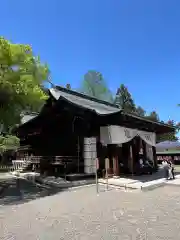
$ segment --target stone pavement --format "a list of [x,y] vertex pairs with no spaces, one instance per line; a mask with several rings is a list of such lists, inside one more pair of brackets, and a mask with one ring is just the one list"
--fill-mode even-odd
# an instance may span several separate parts
[[64,192],[51,196],[34,200],[24,204],[8,206],[0,206],[0,216],[1,220],[0,229],[0,239],[5,240],[9,239],[28,240],[89,240],[138,240],[176,240],[180,239],[180,227],[179,223],[180,215],[180,193],[178,187],[166,186],[147,192],[124,192],[120,190],[111,189],[105,193],[102,189],[98,197],[96,193],[95,187],[84,187],[74,191]]
[[175,180],[171,180],[166,183],[169,185],[173,185],[180,186],[180,176],[177,176]]

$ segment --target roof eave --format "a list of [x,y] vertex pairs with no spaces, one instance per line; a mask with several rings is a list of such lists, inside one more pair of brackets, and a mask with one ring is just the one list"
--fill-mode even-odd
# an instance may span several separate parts
[[[129,116],[133,118],[135,118],[143,121],[146,122],[153,124],[161,128],[162,128],[162,127],[167,129],[167,133],[168,132],[173,132],[177,130],[176,127],[168,125],[169,124],[165,124],[160,122],[156,122],[143,117],[138,116],[133,114],[127,113],[126,113],[122,111],[123,114],[127,116]],[[169,128],[169,131],[168,130]]]

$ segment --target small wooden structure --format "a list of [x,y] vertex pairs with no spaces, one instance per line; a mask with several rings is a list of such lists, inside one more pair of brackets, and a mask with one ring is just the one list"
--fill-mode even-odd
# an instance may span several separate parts
[[162,152],[158,151],[156,154],[157,156],[157,160],[158,164],[161,164],[163,160],[167,160],[165,161],[169,160],[171,161],[176,165],[180,165],[180,150],[170,150],[168,151],[160,151]]
[[154,162],[154,166],[157,167],[155,144],[155,135],[170,132],[174,130],[171,126],[155,122],[130,114],[125,113],[115,105],[89,97],[62,87],[57,87],[49,90],[49,97],[41,112],[35,116],[29,118],[30,120],[22,124],[15,130],[17,135],[20,139],[21,146],[26,145],[30,145],[32,155],[40,158],[41,166],[46,170],[53,169],[53,166],[59,162],[59,172],[65,171],[68,173],[82,173],[91,174],[96,172],[95,161],[97,156],[99,159],[99,169],[105,169],[105,158],[109,157],[109,170],[110,174],[119,175],[125,167],[132,175],[136,170],[136,166],[139,160],[140,151],[141,149],[145,159],[149,158]]

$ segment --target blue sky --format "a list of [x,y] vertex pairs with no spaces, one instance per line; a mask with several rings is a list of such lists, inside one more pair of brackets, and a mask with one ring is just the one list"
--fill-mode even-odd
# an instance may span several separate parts
[[75,0],[53,0],[49,1],[35,0],[28,1],[20,0],[7,0],[1,2],[1,19],[0,34],[10,40],[16,43],[26,43],[31,44],[35,53],[39,55],[43,61],[48,63],[52,74],[52,81],[57,84],[62,85],[70,83],[74,89],[79,87],[84,74],[90,69],[94,69],[102,72],[111,90],[115,92],[118,86],[123,82],[132,94],[137,104],[140,105],[148,111],[155,110],[159,113],[162,120],[167,120],[170,118],[180,122],[180,108],[178,109],[177,105],[180,101],[180,16],[180,0],[174,0]]

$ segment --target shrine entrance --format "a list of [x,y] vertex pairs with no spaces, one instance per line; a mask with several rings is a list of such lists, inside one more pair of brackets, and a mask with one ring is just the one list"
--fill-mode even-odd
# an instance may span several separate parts
[[106,127],[101,127],[101,142],[105,145],[107,145],[107,153],[109,160],[109,166],[111,174],[117,175],[126,174],[135,174],[138,172],[139,162],[140,158],[147,162],[147,161],[151,161],[154,169],[157,165],[156,157],[153,151],[156,142],[155,139],[155,134],[151,132],[140,131],[136,129],[125,128],[118,126],[110,126]]

